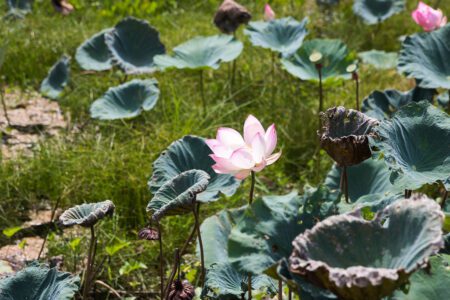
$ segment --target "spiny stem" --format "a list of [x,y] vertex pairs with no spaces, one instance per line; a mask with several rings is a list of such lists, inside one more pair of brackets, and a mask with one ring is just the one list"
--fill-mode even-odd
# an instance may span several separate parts
[[[179,267],[179,261],[180,259],[179,250],[177,247],[174,252],[174,262],[170,277],[167,285],[165,289],[165,293],[166,299],[169,299],[170,291],[170,289],[176,274]],[[160,298],[163,299],[165,298]]]
[[83,292],[83,299],[88,299],[89,289],[90,291],[91,273],[92,267],[94,259],[94,255],[95,235],[94,226],[90,226],[91,236],[90,244],[89,248],[87,265],[86,270],[84,275]]
[[[195,205],[193,208],[193,212],[195,220],[195,225],[197,229],[198,240],[199,244],[200,253],[201,263],[201,283],[202,287],[204,286],[205,276],[205,269],[204,254],[203,245],[200,228],[199,217],[199,208],[197,211]],[[197,204],[198,206],[201,204]]]
[[206,116],[207,111],[205,95],[204,88],[204,71],[202,70],[200,70],[200,89],[202,101],[203,109],[203,115]]
[[[252,203],[254,198],[254,193],[256,178],[256,174],[253,170],[251,173],[251,185],[249,197],[249,207]],[[252,274],[250,273],[248,273],[248,299],[251,300],[252,298]]]
[[345,165],[343,168],[342,166],[341,177],[340,186],[341,190],[345,195],[345,199],[346,203],[349,203],[348,188],[348,179],[347,168]]
[[158,233],[159,251],[159,260],[160,284],[160,294],[161,299],[164,299],[164,262],[163,251],[162,234],[162,230],[159,222],[157,222]]
[[283,283],[281,279],[279,279],[278,282],[278,298],[279,300],[283,300]]

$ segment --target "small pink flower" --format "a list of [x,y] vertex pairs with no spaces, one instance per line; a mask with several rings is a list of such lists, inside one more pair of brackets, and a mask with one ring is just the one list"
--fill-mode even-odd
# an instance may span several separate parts
[[207,144],[213,152],[210,156],[216,163],[212,167],[216,173],[223,174],[232,174],[238,179],[242,180],[249,176],[252,171],[259,172],[267,166],[273,164],[281,156],[281,152],[273,154],[277,143],[277,135],[274,123],[265,131],[258,119],[251,115],[245,120],[244,129],[244,136],[234,129],[228,128],[219,128],[215,139],[206,140]]
[[275,19],[275,12],[274,12],[269,4],[266,4],[264,10],[264,19],[267,21],[271,21]]
[[412,12],[412,17],[416,23],[422,27],[427,32],[435,30],[445,26],[447,22],[447,17],[443,16],[443,12],[439,9],[436,10],[422,2],[419,2],[418,8]]

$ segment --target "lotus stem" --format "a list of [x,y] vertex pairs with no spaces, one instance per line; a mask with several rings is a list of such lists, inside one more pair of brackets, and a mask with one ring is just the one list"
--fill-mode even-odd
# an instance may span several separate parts
[[[251,173],[251,185],[249,197],[249,206],[253,203],[255,186],[256,178],[256,174],[253,170]],[[248,299],[251,300],[252,298],[252,274],[250,273],[248,273]]]
[[164,263],[163,250],[162,235],[162,231],[161,227],[160,222],[157,222],[158,233],[159,251],[159,260],[160,284],[160,294],[161,299],[164,299]]
[[278,298],[279,300],[283,300],[283,283],[281,279],[279,279],[278,282]]
[[[174,252],[174,262],[170,277],[167,285],[165,289],[165,293],[166,299],[169,299],[170,289],[178,269],[178,280],[179,278],[180,257],[180,253],[178,248],[176,248]],[[160,298],[163,299],[165,298]]]
[[412,190],[405,189],[405,196],[404,194],[405,198],[406,199],[410,198],[412,194]]
[[441,204],[441,208],[444,209],[445,207],[446,201],[448,197],[448,190],[445,189],[445,187],[444,187],[445,191],[443,196],[442,199]]
[[12,125],[11,124],[7,110],[7,108],[4,96],[4,92],[3,85],[0,85],[0,97],[2,105],[4,115],[7,122],[8,127]]
[[[54,217],[56,213],[57,208],[58,210],[60,199],[61,201],[62,196],[60,196],[55,203],[55,204],[51,212],[50,221],[50,223],[53,222]],[[37,259],[38,260],[40,259],[44,249],[46,242],[48,238],[48,232],[47,232],[44,239],[39,252]]]
[[322,64],[316,64],[316,68],[318,72],[319,78],[319,110],[318,114],[319,118],[319,130],[321,130],[321,126],[322,124],[320,114],[323,110],[323,89],[322,70]]
[[357,72],[354,72],[352,75],[353,78],[355,82],[356,88],[356,110],[360,111],[359,98],[359,85],[360,87],[359,80],[359,76]]
[[185,253],[188,246],[192,240],[194,236],[197,231],[195,226],[194,226],[189,237],[188,238],[185,242],[180,252],[180,254],[182,257]]
[[349,203],[348,188],[348,180],[347,167],[345,166],[343,167],[342,167],[340,184],[341,192],[343,192],[345,195],[345,199],[346,203]]
[[91,277],[92,267],[94,262],[95,256],[94,258],[95,252],[95,239],[96,241],[94,226],[90,226],[91,237],[90,242],[89,251],[87,257],[87,265],[86,270],[84,275],[83,290],[83,299],[88,299],[89,290],[90,290]]
[[288,289],[288,300],[292,300],[292,291],[290,287]]
[[202,101],[203,111],[203,116],[206,116],[207,112],[206,99],[205,100],[204,83],[204,71],[202,70],[200,70],[200,89]]
[[[204,252],[203,245],[200,228],[199,217],[199,207],[197,210],[194,204],[193,211],[193,212],[195,220],[195,227],[197,228],[197,232],[199,245],[201,262],[201,284],[202,288],[204,286],[205,276],[205,271]],[[200,205],[199,203],[198,206]]]

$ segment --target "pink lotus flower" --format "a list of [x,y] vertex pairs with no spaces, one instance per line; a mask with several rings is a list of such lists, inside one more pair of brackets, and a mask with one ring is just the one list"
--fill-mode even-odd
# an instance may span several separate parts
[[264,19],[267,21],[271,21],[275,19],[275,12],[274,12],[269,4],[267,4],[265,5],[264,14]]
[[216,173],[223,174],[232,174],[238,179],[242,180],[249,176],[252,171],[259,172],[267,166],[273,164],[281,156],[281,152],[272,155],[277,143],[277,135],[274,123],[265,131],[258,119],[251,115],[245,120],[244,129],[244,137],[237,131],[231,128],[219,128],[215,139],[206,140],[207,144],[213,152],[210,156],[216,163],[212,167]]
[[432,31],[444,26],[447,22],[447,17],[443,16],[443,12],[439,9],[436,10],[422,2],[419,2],[418,8],[412,12],[412,17],[416,23],[422,27],[426,32]]

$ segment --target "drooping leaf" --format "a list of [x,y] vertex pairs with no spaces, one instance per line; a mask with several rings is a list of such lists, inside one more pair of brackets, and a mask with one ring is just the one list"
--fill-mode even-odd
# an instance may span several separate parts
[[81,68],[85,70],[102,71],[111,69],[113,65],[112,62],[112,58],[108,48],[105,42],[105,34],[111,31],[113,29],[109,28],[97,33],[88,39],[80,45],[77,49],[75,57],[77,61]]
[[108,216],[112,216],[114,212],[115,208],[113,201],[107,200],[102,202],[94,203],[83,204],[75,206],[67,210],[60,216],[60,220],[64,226],[70,226],[79,225],[85,227],[90,227],[96,224],[100,220]]
[[185,69],[200,69],[207,68],[218,69],[221,62],[230,62],[237,58],[241,53],[243,49],[243,44],[232,36],[226,35],[214,35],[216,36],[200,37],[202,36],[196,37],[178,46],[173,49],[173,55],[159,55],[155,56],[154,60],[157,66],[164,69],[170,68]]
[[427,89],[416,87],[409,91],[403,92],[396,90],[374,91],[368,97],[363,100],[361,111],[369,116],[379,120],[388,119],[401,107],[411,102],[418,102],[424,100],[432,102],[437,90],[433,89]]
[[159,33],[155,28],[151,27],[147,21],[141,20],[131,17],[127,17],[121,21],[109,32],[105,34],[105,42],[108,47],[115,62],[128,74],[150,73],[155,71],[156,67],[154,61],[154,56],[165,53],[165,47],[160,40]]
[[394,52],[388,52],[376,50],[372,50],[370,51],[360,52],[358,55],[361,59],[364,64],[370,65],[377,69],[392,69],[397,67],[398,54]]
[[308,18],[305,18],[300,22],[291,17],[276,19],[269,22],[262,21],[250,22],[244,33],[249,36],[251,43],[255,46],[257,46],[281,53],[283,56],[287,56],[297,51],[301,46],[308,32],[306,26],[308,22]]
[[426,184],[431,184],[437,181],[442,181],[450,187],[450,120],[449,116],[426,101],[411,103],[401,108],[392,119],[383,121],[375,130],[377,137],[370,140],[375,155],[382,156],[391,170],[390,180],[394,187],[400,191],[405,189],[414,190],[419,188]]
[[151,211],[153,220],[158,221],[164,216],[179,215],[192,212],[195,206],[197,195],[206,190],[209,183],[210,176],[204,171],[194,169],[181,173],[160,187],[150,202],[147,207],[147,211]]
[[110,120],[128,118],[132,118],[138,116],[143,110],[146,111],[150,110],[155,106],[160,94],[157,81],[154,79],[143,80],[135,79],[131,81],[121,85],[109,89],[103,96],[92,103],[90,110],[91,117],[102,120]]
[[292,56],[282,59],[281,62],[284,67],[290,74],[303,80],[319,80],[319,74],[317,69],[315,63],[311,62],[310,57],[313,53],[320,53],[322,56],[321,64],[322,64],[322,80],[342,78],[345,79],[351,79],[351,74],[346,71],[347,66],[351,64],[352,62],[349,56],[349,52],[346,45],[341,40],[316,39],[304,42],[302,47],[295,53]]
[[[443,215],[438,204],[434,201],[424,196],[413,198],[396,202],[381,212],[370,222],[355,213],[335,216],[330,217],[299,236],[293,242],[294,250],[290,258],[290,269],[294,274],[306,278],[311,282],[334,293],[342,299],[357,300],[363,299],[376,300],[389,295],[395,290],[407,282],[409,276],[419,268],[423,268],[429,257],[437,253],[443,245],[442,230]],[[381,222],[387,216],[389,221]]]
[[40,91],[43,96],[56,100],[61,96],[63,91],[69,80],[70,72],[70,57],[64,56],[54,65],[53,65],[48,74],[48,75],[41,84]]
[[354,0],[353,10],[356,15],[363,19],[364,22],[371,25],[379,23],[398,13],[399,13],[405,9],[405,0]]
[[441,88],[450,89],[450,61],[448,58],[450,55],[449,39],[450,41],[450,24],[440,29],[430,32],[415,34],[406,38],[402,45],[402,49],[399,56],[398,67],[399,72],[403,73],[409,77],[418,79],[420,87],[427,88]]
[[13,275],[0,280],[0,298],[3,300],[15,300],[24,299],[43,300],[71,300],[79,288],[79,277],[70,274],[57,271],[55,268],[50,269],[35,263]]
[[218,174],[210,167],[215,163],[209,156],[212,152],[205,142],[203,138],[192,136],[186,136],[181,139],[174,142],[167,148],[153,164],[153,174],[148,184],[151,192],[156,193],[162,185],[176,176],[185,171],[195,169],[202,170],[209,174],[210,178],[208,187],[205,191],[197,196],[197,201],[206,202],[217,200],[221,192],[229,197],[234,194],[240,183],[234,176],[223,174]]

